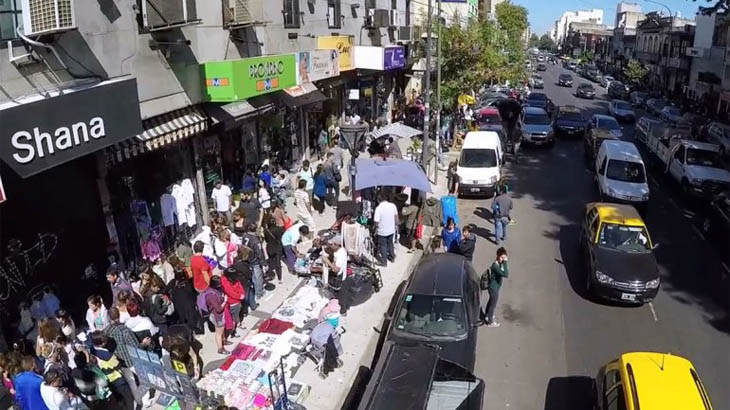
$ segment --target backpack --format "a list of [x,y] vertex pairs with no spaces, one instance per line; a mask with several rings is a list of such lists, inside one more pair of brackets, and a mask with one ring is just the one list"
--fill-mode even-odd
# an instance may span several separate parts
[[490,265],[481,276],[480,279],[479,286],[481,290],[487,290],[492,279],[491,270],[491,265]]

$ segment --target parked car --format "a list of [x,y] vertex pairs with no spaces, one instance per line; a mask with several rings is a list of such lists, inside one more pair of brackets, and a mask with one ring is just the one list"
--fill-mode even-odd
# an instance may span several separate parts
[[648,94],[643,92],[636,91],[632,91],[630,95],[630,103],[635,107],[643,107],[646,101]]
[[667,101],[660,98],[651,98],[646,101],[646,110],[651,114],[657,117],[661,117],[661,111],[668,103]]
[[559,75],[558,80],[558,85],[561,86],[568,87],[572,87],[573,85],[573,78],[570,74],[564,73]]
[[730,154],[730,126],[717,122],[713,122],[708,125],[707,132],[709,141],[719,145],[720,147],[720,152],[722,155],[726,155]]
[[632,107],[628,102],[621,100],[612,100],[609,104],[608,108],[609,114],[615,117],[618,121],[631,122],[635,122],[635,113]]
[[488,197],[492,197],[497,183],[501,178],[501,173],[503,162],[502,140],[499,134],[493,131],[472,131],[467,134],[462,145],[457,170],[460,181],[458,194],[484,194]]
[[623,127],[620,126],[615,118],[607,115],[599,114],[594,114],[591,119],[589,126],[591,130],[605,130],[615,137],[619,139],[623,137]]
[[544,109],[536,107],[528,107],[523,110],[519,123],[522,133],[522,139],[524,144],[547,145],[551,147],[554,145],[554,137],[550,119],[548,115]]
[[590,203],[586,206],[581,228],[580,245],[586,270],[585,289],[588,294],[607,299],[633,304],[650,302],[655,298],[661,282],[654,252],[655,246],[652,242],[645,224],[636,209],[632,205],[601,203]]
[[626,100],[629,98],[629,87],[619,81],[612,81],[608,87],[608,94],[609,98],[619,99]]
[[541,92],[533,92],[526,98],[525,105],[528,107],[534,107],[541,108],[547,112],[549,116],[555,111],[555,107],[551,99],[547,97],[547,95]]
[[638,149],[631,142],[607,140],[601,144],[595,163],[596,182],[601,201],[605,201],[631,204],[641,211],[645,210],[649,199],[649,190],[644,163]]
[[392,312],[386,313],[386,318],[390,321],[385,341],[400,343],[433,344],[441,347],[440,357],[460,365],[470,371],[474,370],[478,326],[480,321],[480,302],[479,278],[473,267],[463,256],[450,253],[435,253],[424,256],[419,262],[403,287]]
[[537,66],[537,71],[546,71],[547,69],[546,64],[542,62],[539,62]]
[[484,107],[475,111],[475,120],[478,131],[494,131],[498,133],[504,134],[502,119],[498,109],[494,107]]
[[649,116],[644,116],[637,121],[635,129],[635,139],[636,139],[643,143],[646,143],[648,134],[652,133],[654,128],[659,127],[663,127],[664,123],[660,120]]
[[582,136],[587,132],[588,126],[588,122],[579,109],[573,106],[563,106],[558,108],[556,115],[553,122],[553,133],[557,136],[567,136],[571,137],[576,136]]
[[574,61],[569,61],[568,64],[568,68],[571,70],[576,71],[577,67],[577,63]]
[[535,74],[530,77],[528,81],[529,86],[534,89],[543,89],[544,87],[544,81],[542,76]]
[[532,64],[531,60],[527,59],[525,61],[525,68],[528,69],[528,70],[532,68]]
[[582,83],[577,87],[576,92],[576,97],[580,98],[584,98],[591,99],[595,98],[596,93],[594,88],[592,84],[588,83]]
[[602,87],[607,88],[608,88],[609,84],[615,80],[614,77],[613,77],[609,75],[604,75],[599,82]]
[[667,122],[669,124],[677,124],[683,121],[681,110],[677,107],[669,105],[666,105],[661,109],[660,114],[660,118]]

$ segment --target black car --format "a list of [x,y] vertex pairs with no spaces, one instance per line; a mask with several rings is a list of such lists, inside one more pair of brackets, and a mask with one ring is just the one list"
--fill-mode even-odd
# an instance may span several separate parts
[[578,86],[576,92],[576,96],[580,98],[583,98],[592,99],[595,97],[596,93],[594,88],[592,84],[587,83],[583,83]]
[[580,137],[584,135],[588,127],[588,121],[577,108],[570,106],[563,106],[558,109],[557,114],[553,122],[553,133],[557,136]]
[[546,94],[538,92],[531,92],[525,101],[525,107],[533,107],[540,108],[544,109],[547,113],[551,115],[554,111],[555,107],[552,101],[548,98]]
[[547,69],[546,64],[544,63],[539,63],[537,66],[537,71],[546,71]]
[[561,86],[568,87],[572,87],[573,85],[573,77],[569,74],[560,74],[558,78],[558,85]]
[[630,91],[628,86],[624,84],[619,81],[613,81],[609,84],[608,91],[608,96],[613,99],[628,100],[630,95],[629,92]]
[[479,296],[479,279],[471,264],[462,256],[450,253],[438,253],[423,256],[399,294],[391,312],[386,315],[388,331],[384,342],[428,344],[439,345],[442,349],[440,353],[441,358],[458,364],[470,371],[474,370],[477,328],[480,319]]

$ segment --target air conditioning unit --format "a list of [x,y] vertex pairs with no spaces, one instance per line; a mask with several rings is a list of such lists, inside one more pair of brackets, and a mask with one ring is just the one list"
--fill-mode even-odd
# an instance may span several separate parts
[[200,19],[197,18],[196,5],[195,0],[141,0],[142,16],[144,28],[151,31],[162,30],[184,25],[200,23]]
[[390,22],[391,17],[390,10],[384,9],[374,9],[374,15],[373,26],[379,28],[389,27],[391,25]]
[[75,17],[74,13],[73,0],[22,0],[23,31],[25,35],[37,35],[58,32],[75,29]]
[[252,25],[264,22],[263,12],[263,3],[259,0],[223,0],[228,3],[228,8],[227,19],[226,23],[228,27]]
[[408,42],[412,41],[412,31],[410,26],[402,26],[398,27],[398,38],[397,36],[398,41],[403,42]]
[[703,57],[704,53],[704,49],[703,48],[693,47],[688,47],[686,50],[686,54],[691,57]]
[[368,9],[375,9],[376,7],[376,0],[365,0],[365,8]]

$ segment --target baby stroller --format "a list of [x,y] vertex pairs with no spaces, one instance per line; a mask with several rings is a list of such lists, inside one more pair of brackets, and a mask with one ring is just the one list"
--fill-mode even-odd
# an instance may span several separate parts
[[343,352],[340,340],[340,336],[346,332],[344,328],[340,333],[330,321],[334,320],[335,322],[339,319],[328,319],[323,321],[314,327],[310,335],[310,342],[305,349],[305,354],[317,364],[317,370],[321,378],[324,379],[335,369],[341,367],[343,363],[340,358]]

